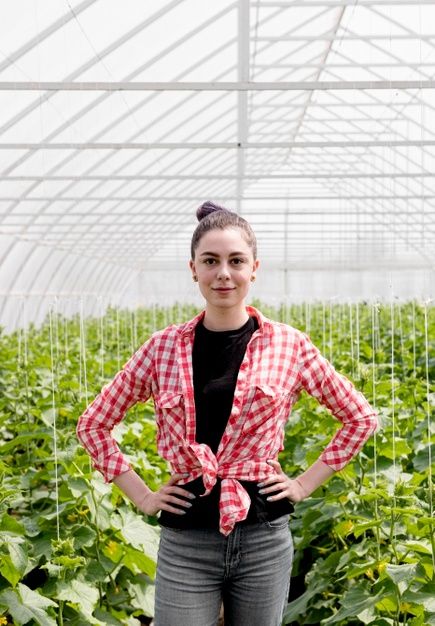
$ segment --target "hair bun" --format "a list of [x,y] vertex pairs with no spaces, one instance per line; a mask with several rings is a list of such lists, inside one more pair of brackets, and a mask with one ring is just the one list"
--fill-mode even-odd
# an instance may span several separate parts
[[228,210],[210,201],[206,201],[197,209],[196,214],[198,221],[200,221],[212,213],[218,211],[224,211],[228,212]]

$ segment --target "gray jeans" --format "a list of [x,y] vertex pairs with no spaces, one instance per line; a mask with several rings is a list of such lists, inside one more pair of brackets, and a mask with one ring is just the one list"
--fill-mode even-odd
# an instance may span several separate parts
[[287,601],[293,555],[293,545],[289,525],[289,516],[285,515],[273,521],[247,525],[237,525],[229,536],[225,537],[216,530],[208,529],[179,530],[162,527],[158,559],[156,585],[155,626],[216,626],[222,601],[224,606],[225,626],[281,626],[283,611]]

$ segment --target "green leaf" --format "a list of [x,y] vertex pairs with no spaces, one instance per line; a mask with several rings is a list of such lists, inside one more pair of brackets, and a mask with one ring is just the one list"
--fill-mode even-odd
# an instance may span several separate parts
[[124,626],[125,622],[120,622],[117,618],[105,611],[97,607],[94,612],[94,617],[106,626]]
[[332,624],[343,621],[345,618],[357,616],[365,611],[372,609],[382,596],[382,591],[375,595],[370,594],[365,584],[361,584],[353,587],[345,594],[341,603],[342,605],[336,613],[330,617],[322,621],[322,626]]
[[407,550],[412,550],[419,553],[432,555],[432,552],[429,541],[425,542],[421,541],[406,541],[399,545]]
[[392,460],[399,457],[408,455],[413,451],[405,439],[396,437],[395,442],[394,448],[391,440],[381,443],[378,447],[378,454]]
[[22,574],[17,569],[14,565],[10,556],[8,555],[3,555],[1,558],[0,572],[5,579],[14,587],[16,586],[19,581],[22,577]]
[[76,528],[73,532],[74,542],[75,548],[79,549],[83,547],[88,547],[94,544],[96,537],[96,531],[88,526],[82,526]]
[[25,538],[7,533],[2,533],[2,537],[3,541],[7,542],[7,549],[9,554],[2,556],[2,561],[0,567],[0,572],[11,584],[14,588],[22,577],[26,569],[28,561],[27,550],[23,543]]
[[328,581],[325,579],[321,580],[317,580],[314,585],[310,585],[308,589],[300,596],[288,604],[285,610],[284,617],[284,624],[288,624],[299,619],[306,611],[310,600],[318,594],[322,593],[328,586]]
[[403,593],[410,585],[413,581],[416,575],[417,571],[418,563],[413,563],[411,564],[407,564],[397,565],[391,564],[387,565],[385,570],[387,574],[390,578],[398,587],[400,592]]
[[122,562],[133,574],[143,573],[147,574],[151,578],[155,578],[156,566],[156,562],[145,554],[141,550],[137,550],[129,546],[126,546],[124,555]]
[[56,603],[24,585],[19,583],[16,590],[7,589],[0,593],[0,605],[10,613],[17,624],[21,625],[33,620],[41,626],[56,626],[56,621],[47,613],[46,609],[50,607],[57,607]]
[[92,617],[92,613],[98,602],[99,598],[98,590],[94,587],[80,580],[73,580],[67,583],[65,582],[58,582],[56,597],[60,600],[64,600],[79,607],[81,613],[87,617]]
[[159,537],[159,532],[155,527],[148,524],[137,514],[130,510],[126,510],[122,509],[119,513],[119,515],[113,516],[112,523],[114,528],[118,528],[125,540],[132,545],[135,549],[145,550],[147,555],[155,561],[157,560],[157,556]]
[[154,614],[154,593],[155,589],[153,585],[144,586],[139,584],[128,583],[127,587],[131,597],[131,602],[133,607],[141,610],[145,616],[152,617]]
[[0,531],[3,531],[20,535],[25,535],[25,530],[24,526],[20,523],[13,517],[6,512],[1,519],[0,524]]
[[44,440],[50,440],[52,436],[52,433],[45,430],[34,431],[27,433],[23,433],[15,437],[10,441],[0,446],[0,454],[4,454],[14,449],[18,446],[29,442],[33,442],[37,439]]
[[423,607],[426,611],[431,613],[435,613],[435,583],[429,583],[422,588],[418,591],[407,590],[403,595],[403,601],[413,603]]

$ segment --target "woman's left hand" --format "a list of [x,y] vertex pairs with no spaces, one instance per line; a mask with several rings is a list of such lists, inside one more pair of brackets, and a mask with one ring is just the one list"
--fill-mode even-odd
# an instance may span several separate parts
[[309,495],[304,489],[301,484],[297,479],[292,480],[284,473],[278,461],[270,460],[267,463],[276,470],[276,474],[270,476],[258,484],[260,488],[259,493],[266,495],[271,493],[275,494],[267,497],[267,500],[272,502],[286,498],[293,502],[299,502]]

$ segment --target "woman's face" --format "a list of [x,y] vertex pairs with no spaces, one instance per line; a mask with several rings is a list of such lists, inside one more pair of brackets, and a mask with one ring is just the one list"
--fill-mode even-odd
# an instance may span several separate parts
[[209,305],[213,307],[229,309],[234,307],[243,306],[251,281],[258,267],[258,260],[254,260],[252,250],[246,241],[241,230],[237,228],[209,230],[200,240],[195,252],[195,259],[189,262],[193,276],[197,277],[200,290]]

